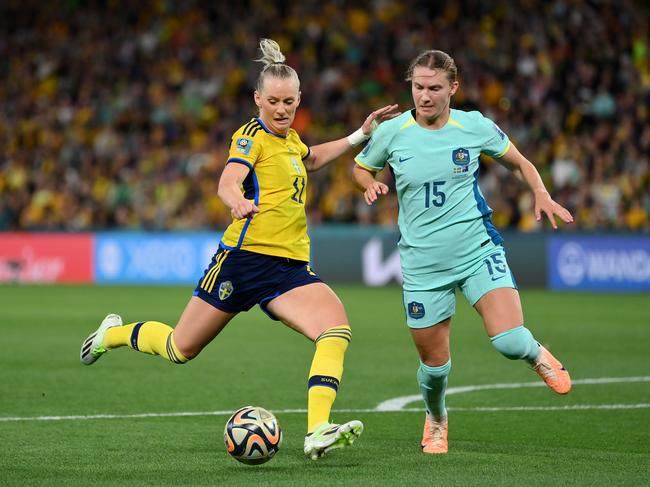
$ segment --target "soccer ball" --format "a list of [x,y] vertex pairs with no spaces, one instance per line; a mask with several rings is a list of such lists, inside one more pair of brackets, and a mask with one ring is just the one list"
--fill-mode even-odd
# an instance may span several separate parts
[[237,460],[248,465],[256,465],[264,463],[272,459],[279,449],[282,442],[282,432],[277,420],[273,414],[261,407],[245,406],[234,412],[227,422],[224,429],[224,440],[228,453]]

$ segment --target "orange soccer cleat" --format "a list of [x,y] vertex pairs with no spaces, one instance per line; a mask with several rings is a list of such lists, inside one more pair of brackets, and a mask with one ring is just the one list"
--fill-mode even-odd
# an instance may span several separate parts
[[571,379],[569,373],[559,361],[544,347],[540,345],[540,354],[536,361],[530,364],[536,372],[553,391],[559,394],[567,394],[571,389]]
[[448,452],[448,420],[446,415],[441,421],[436,421],[427,412],[425,420],[421,446],[423,453],[432,454],[444,454]]

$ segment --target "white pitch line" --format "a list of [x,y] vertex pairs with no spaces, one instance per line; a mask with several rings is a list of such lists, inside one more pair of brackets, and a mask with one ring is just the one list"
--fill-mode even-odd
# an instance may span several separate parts
[[[110,419],[137,419],[171,417],[195,417],[218,416],[228,416],[233,413],[230,411],[182,412],[156,413],[126,414],[112,414],[55,416],[11,417],[0,417],[0,422],[37,421],[97,420]],[[501,407],[475,407],[471,408],[457,407],[448,407],[448,411],[459,412],[491,412],[514,411],[561,411],[584,410],[617,410],[650,409],[650,403],[640,403],[638,404],[607,404],[585,405],[549,406],[523,406]],[[384,413],[407,412],[424,412],[424,408],[406,408],[399,410],[380,410],[374,409],[335,409],[334,413]],[[273,410],[274,414],[305,414],[307,409],[285,409],[283,410]]]
[[[622,410],[645,409],[650,409],[650,403],[640,403],[638,404],[610,404],[588,405],[546,406],[527,406],[483,407],[447,407],[447,411],[460,412],[492,412],[515,411],[562,411],[585,410]],[[424,408],[407,408],[397,411],[382,411],[374,410],[371,412],[424,412]]]
[[[454,387],[448,388],[446,392],[446,396],[471,392],[487,390],[508,389],[536,387],[546,387],[545,383],[541,381],[519,383],[484,384]],[[596,378],[573,380],[572,385],[595,385],[617,383],[650,382],[650,376],[640,376],[636,377]],[[375,410],[382,411],[400,411],[404,409],[407,404],[422,400],[421,394],[416,394],[394,398],[384,401],[377,406]]]
[[[221,411],[187,412],[117,414],[78,415],[62,416],[0,417],[0,422],[39,421],[92,420],[113,419],[136,419],[174,417],[229,416],[233,410],[223,410]],[[650,409],[650,403],[640,403],[636,404],[616,404],[545,406],[477,407],[468,408],[458,407],[449,407],[448,411],[461,412],[490,412],[513,411],[553,411]],[[335,413],[378,413],[401,412],[423,412],[425,408],[404,408],[405,405],[421,399],[420,395],[398,397],[381,403],[377,407],[370,409],[336,409]],[[527,383],[491,384],[468,386],[463,386],[447,389],[447,395],[484,390],[519,388],[528,387],[542,387],[546,385],[542,382]],[[650,376],[643,376],[639,377],[601,378],[574,380],[573,384],[583,385],[638,382],[650,382]],[[284,409],[272,411],[276,414],[305,414],[307,409]]]

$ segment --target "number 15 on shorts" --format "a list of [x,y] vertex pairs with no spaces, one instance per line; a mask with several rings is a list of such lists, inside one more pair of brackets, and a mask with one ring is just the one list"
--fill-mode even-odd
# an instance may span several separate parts
[[483,260],[486,266],[492,280],[494,281],[501,278],[506,274],[507,268],[506,262],[501,254],[497,253],[491,255]]

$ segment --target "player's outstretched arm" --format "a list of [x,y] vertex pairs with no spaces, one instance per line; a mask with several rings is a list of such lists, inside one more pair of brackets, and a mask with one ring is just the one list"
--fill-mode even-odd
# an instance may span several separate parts
[[367,140],[376,126],[384,121],[391,119],[399,115],[398,105],[389,105],[372,112],[368,116],[361,127],[348,136],[343,138],[310,147],[310,156],[303,161],[307,171],[314,171],[323,167],[333,160],[340,156],[349,149]]
[[523,179],[526,182],[533,192],[535,200],[534,214],[537,221],[541,220],[543,214],[546,216],[554,229],[558,229],[555,216],[559,217],[564,223],[573,223],[573,218],[570,212],[552,199],[545,186],[538,171],[532,163],[521,154],[514,144],[510,144],[510,146],[504,155],[500,158],[499,162],[506,167],[516,172],[520,172]]
[[377,200],[380,195],[387,194],[389,190],[388,186],[385,184],[376,180],[374,175],[376,174],[356,164],[353,170],[353,177],[357,186],[364,194],[364,199],[368,205],[372,205]]

